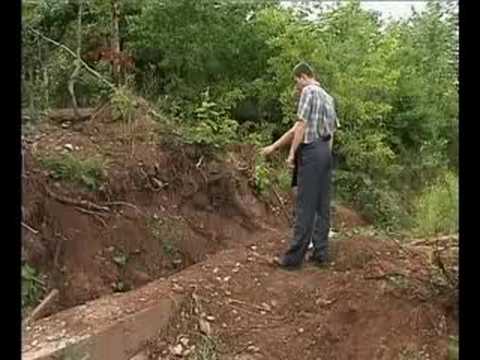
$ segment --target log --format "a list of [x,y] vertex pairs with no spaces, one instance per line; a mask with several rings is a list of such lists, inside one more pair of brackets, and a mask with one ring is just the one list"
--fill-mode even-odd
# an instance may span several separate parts
[[58,297],[59,293],[58,289],[53,289],[48,295],[32,312],[29,317],[25,320],[25,324],[27,324],[36,320],[44,315],[49,305]]
[[94,114],[95,108],[78,108],[78,119],[73,108],[66,108],[64,109],[53,109],[47,113],[47,117],[51,120],[58,123],[67,122],[84,121],[90,119],[93,114]]

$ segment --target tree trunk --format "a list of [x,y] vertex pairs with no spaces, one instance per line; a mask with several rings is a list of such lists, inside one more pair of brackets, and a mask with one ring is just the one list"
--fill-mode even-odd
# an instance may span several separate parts
[[111,46],[114,53],[112,64],[112,73],[114,82],[117,86],[120,82],[120,76],[121,72],[119,58],[120,60],[120,29],[119,25],[120,13],[120,0],[112,0],[112,31]]
[[83,1],[81,0],[79,2],[78,16],[77,33],[77,58],[75,61],[75,68],[72,74],[68,85],[68,89],[70,94],[72,98],[72,102],[75,115],[78,121],[81,117],[78,110],[78,105],[76,96],[75,91],[75,84],[81,69],[81,65],[80,58],[82,43],[82,19]]

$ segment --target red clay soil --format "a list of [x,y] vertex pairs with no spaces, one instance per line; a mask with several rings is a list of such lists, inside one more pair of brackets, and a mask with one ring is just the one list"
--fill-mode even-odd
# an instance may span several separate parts
[[[400,248],[387,241],[362,237],[347,238],[331,242],[336,262],[323,269],[307,264],[300,271],[290,272],[273,267],[269,261],[269,255],[278,254],[285,248],[287,238],[272,234],[241,249],[225,253],[219,260],[213,259],[198,268],[197,276],[182,277],[173,288],[188,293],[191,299],[170,326],[167,332],[151,343],[143,350],[142,355],[149,359],[177,359],[177,352],[187,359],[261,359],[290,360],[301,359],[350,360],[428,359],[447,360],[448,335],[457,334],[457,321],[452,309],[454,298],[449,291],[434,292],[430,286],[431,268],[426,257],[417,253],[412,265],[412,258],[403,256]],[[405,275],[397,278],[393,274],[398,272]],[[209,323],[210,330],[205,327],[205,321]]]
[[[165,277],[205,258],[207,254],[242,243],[260,226],[255,219],[268,217],[267,206],[257,200],[248,185],[248,176],[238,172],[233,164],[204,155],[192,146],[174,147],[165,145],[154,122],[142,117],[131,126],[113,122],[104,114],[95,119],[71,126],[65,130],[60,124],[45,123],[37,128],[35,133],[25,136],[24,160],[25,170],[22,181],[24,223],[39,233],[23,228],[23,260],[46,276],[46,290],[56,288],[60,291],[59,301],[53,311],[80,304],[100,296],[137,287],[157,278]],[[97,191],[86,190],[78,185],[55,179],[49,171],[42,166],[40,159],[70,153],[80,159],[100,157],[106,161],[106,178]]]
[[[289,272],[272,267],[271,256],[280,254],[287,245],[290,236],[285,218],[272,215],[267,205],[257,199],[248,184],[251,148],[233,149],[224,161],[207,156],[194,147],[171,147],[164,144],[155,126],[144,119],[127,128],[109,122],[110,117],[102,114],[98,118],[67,128],[46,123],[26,138],[23,186],[23,222],[38,232],[23,229],[23,259],[47,276],[47,287],[60,289],[60,299],[54,311],[79,304],[100,296],[141,286],[151,280],[177,273],[174,291],[184,292],[190,299],[166,332],[143,350],[145,358],[157,360],[178,358],[235,360],[262,359],[384,360],[417,359],[447,360],[447,336],[457,334],[455,295],[438,277],[428,252],[407,250],[390,241],[362,236],[348,237],[343,229],[367,224],[353,210],[337,206],[335,225],[339,232],[331,243],[333,263],[322,269],[307,264],[299,271]],[[101,155],[108,160],[106,180],[95,193],[55,179],[39,163],[38,159],[67,150],[81,158]],[[187,278],[177,272],[195,263]],[[79,203],[78,199],[87,200],[96,205]],[[219,251],[221,256],[208,256]],[[69,143],[73,151],[64,147]]]

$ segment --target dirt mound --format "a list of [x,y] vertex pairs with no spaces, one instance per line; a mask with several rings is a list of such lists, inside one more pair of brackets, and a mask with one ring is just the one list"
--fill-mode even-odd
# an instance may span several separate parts
[[[104,108],[88,121],[72,124],[45,123],[25,139],[25,170],[23,178],[23,222],[34,231],[25,228],[23,235],[23,259],[46,276],[46,287],[60,289],[60,301],[56,310],[76,305],[109,293],[132,289],[156,278],[164,277],[204,259],[207,255],[229,246],[235,246],[253,237],[263,226],[257,219],[268,220],[267,206],[256,199],[248,185],[248,176],[222,160],[207,156],[193,146],[173,147],[165,145],[158,133],[160,127],[147,116],[140,117],[132,124],[117,123],[108,114],[108,108]],[[82,169],[82,160],[101,159],[100,175],[91,175]],[[77,177],[69,172],[81,171]]]
[[352,209],[339,204],[335,205],[334,219],[335,225],[339,228],[343,229],[347,229],[364,226],[368,225],[368,223],[362,216]]
[[[357,360],[409,358],[420,355],[433,359],[447,359],[448,334],[457,334],[456,317],[445,308],[445,296],[431,291],[428,274],[430,268],[420,255],[414,262],[416,268],[426,276],[418,281],[419,274],[405,273],[409,259],[403,258],[400,248],[388,241],[363,237],[338,240],[335,244],[338,266],[334,265],[323,269],[308,265],[294,273],[274,268],[263,260],[264,256],[281,252],[286,245],[285,236],[282,241],[272,233],[252,245],[210,261],[198,269],[198,277],[181,278],[181,286],[189,292],[191,300],[172,323],[167,333],[149,344],[143,353],[150,359],[175,358],[175,353],[210,354],[211,358],[226,359],[301,359]],[[404,273],[402,282],[387,274]],[[348,264],[348,259],[354,252],[358,255]],[[353,243],[359,245],[352,250]]]

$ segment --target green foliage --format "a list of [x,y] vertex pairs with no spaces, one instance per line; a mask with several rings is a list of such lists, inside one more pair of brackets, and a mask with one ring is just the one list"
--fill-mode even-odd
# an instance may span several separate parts
[[112,111],[112,115],[114,120],[119,120],[127,123],[131,123],[134,119],[135,112],[138,104],[133,93],[126,87],[119,87],[115,91],[111,97]]
[[451,336],[449,337],[448,350],[448,360],[458,360],[459,358],[459,341],[458,336]]
[[106,176],[105,171],[106,162],[100,158],[92,158],[82,159],[70,153],[65,153],[63,154],[38,158],[43,167],[51,171],[53,178],[64,180],[84,186],[91,190],[97,190]]
[[173,259],[181,255],[180,251],[178,248],[177,244],[183,240],[185,236],[185,231],[184,224],[180,221],[173,218],[164,218],[160,219],[155,215],[149,222],[149,226],[153,237],[160,242],[165,255],[171,259]]
[[26,263],[22,265],[21,273],[22,285],[22,308],[33,306],[38,303],[38,301],[43,293],[45,288],[45,284],[41,281],[39,273],[35,269]]
[[200,341],[196,346],[194,353],[188,358],[191,360],[215,360],[219,359],[217,348],[217,342],[216,338],[208,336],[201,335]]
[[[345,199],[354,203],[375,221],[390,227],[406,226],[414,197],[445,170],[458,171],[458,15],[454,2],[428,1],[426,10],[407,19],[384,24],[376,13],[364,10],[358,0],[339,2],[330,9],[322,10],[314,21],[306,18],[317,4],[296,4],[294,10],[280,6],[278,1],[245,2],[239,1],[182,0],[178,1],[147,0],[137,2],[121,1],[121,32],[123,49],[135,55],[136,65],[135,84],[111,94],[116,117],[131,122],[135,113],[134,93],[138,92],[156,103],[162,112],[175,119],[175,127],[186,142],[218,150],[235,141],[263,146],[284,132],[293,123],[296,99],[293,95],[292,67],[299,61],[307,61],[313,66],[322,85],[334,98],[341,125],[334,139],[334,151],[338,157],[338,192]],[[24,50],[22,65],[22,106],[41,110],[55,106],[69,106],[70,101],[66,87],[74,62],[61,51],[26,32],[22,32]],[[39,29],[46,35],[75,48],[75,26],[77,2],[43,1],[24,7],[24,23]],[[111,4],[100,0],[85,2],[84,31],[85,51],[97,48],[106,39],[109,44],[111,24]],[[289,171],[280,172],[259,160],[254,175],[255,186],[261,194],[274,182],[287,189]],[[78,87],[80,104],[88,104],[97,100],[107,91],[82,70]],[[110,65],[91,64],[104,76],[110,78]],[[427,200],[436,206],[445,206],[439,201]]]
[[377,225],[392,229],[410,226],[407,203],[407,199],[389,185],[387,181],[370,177],[368,174],[359,172],[352,172],[340,170],[336,172],[335,179],[336,193],[343,202],[355,204],[358,209],[368,218],[374,221]]
[[270,166],[262,156],[257,156],[255,163],[255,167],[253,177],[253,182],[255,186],[256,193],[262,194],[269,190],[271,186],[272,182],[271,175],[271,170]]
[[459,199],[458,188],[458,177],[452,173],[447,173],[441,177],[432,185],[427,188],[416,201],[415,206],[415,226],[416,232],[423,236],[434,235],[439,233],[448,234],[458,232],[458,214],[459,208],[458,203]]
[[203,100],[199,106],[194,111],[196,123],[185,129],[187,143],[191,143],[210,146],[217,148],[222,148],[226,145],[233,142],[238,138],[237,134],[238,124],[237,122],[229,118],[225,110],[220,107],[217,103],[210,101],[209,92],[208,90],[204,93]]

